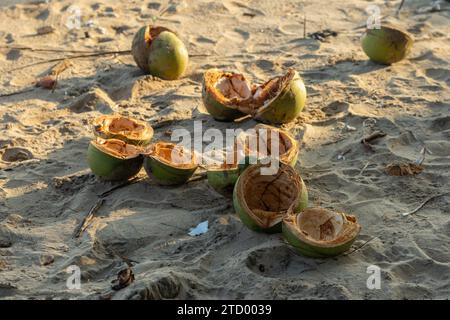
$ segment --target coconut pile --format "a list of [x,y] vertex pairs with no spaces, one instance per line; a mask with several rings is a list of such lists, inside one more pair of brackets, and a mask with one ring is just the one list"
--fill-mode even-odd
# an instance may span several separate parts
[[[313,299],[448,298],[448,276],[450,269],[448,202],[450,108],[448,35],[442,32],[449,21],[447,4],[431,7],[421,0],[397,8],[391,3],[375,3],[384,10],[381,25],[366,29],[358,26],[367,21],[366,2],[341,3],[280,1],[159,1],[147,3],[80,0],[75,7],[67,0],[0,6],[1,50],[0,119],[4,134],[0,140],[0,298],[67,299]],[[219,149],[208,149],[217,132],[224,135],[230,128],[239,133]],[[374,266],[380,269],[381,287],[375,291],[367,280]]]

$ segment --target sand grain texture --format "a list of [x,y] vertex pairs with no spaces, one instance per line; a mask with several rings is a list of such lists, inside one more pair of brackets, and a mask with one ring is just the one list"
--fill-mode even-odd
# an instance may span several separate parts
[[[24,91],[0,99],[0,299],[106,298],[123,299],[191,298],[332,299],[395,299],[450,298],[450,197],[439,197],[414,214],[404,218],[400,213],[412,210],[430,196],[448,191],[450,175],[450,81],[449,2],[442,2],[440,12],[427,12],[428,1],[406,1],[399,18],[387,17],[387,21],[398,24],[411,32],[417,40],[410,58],[387,68],[369,62],[360,47],[361,29],[353,30],[367,20],[365,9],[369,4],[379,4],[383,14],[394,14],[399,1],[274,1],[270,0],[180,1],[77,1],[83,23],[80,29],[69,29],[65,26],[73,11],[68,10],[71,0],[15,4],[0,7],[0,94]],[[97,195],[113,186],[99,181],[89,172],[85,158],[88,144],[92,137],[90,121],[100,114],[115,111],[157,124],[154,139],[167,139],[165,132],[183,127],[193,132],[192,120],[202,120],[204,128],[249,128],[256,124],[252,121],[236,124],[219,123],[206,114],[201,102],[201,76],[210,67],[241,71],[259,83],[293,66],[304,78],[309,95],[306,109],[296,121],[286,126],[302,143],[298,168],[310,191],[310,202],[356,214],[362,226],[362,233],[353,246],[354,253],[327,260],[316,260],[298,256],[276,235],[257,234],[246,229],[235,215],[229,200],[218,195],[202,179],[176,188],[161,187],[147,180],[117,190],[109,196],[86,232],[78,239],[72,237],[74,229],[97,200]],[[4,46],[81,51],[129,50],[134,31],[151,20],[178,32],[192,55],[206,55],[191,58],[187,74],[177,81],[163,81],[144,74],[136,67],[130,55],[120,54],[72,60],[72,65],[61,73],[54,91],[35,87],[36,80],[50,73],[57,62],[42,63],[47,60],[76,54],[12,49]],[[391,162],[415,162],[424,144],[428,150],[422,173],[411,176],[388,176],[383,169]],[[125,265],[124,259],[133,261],[134,283],[119,291],[111,293],[111,282]],[[82,290],[68,290],[66,267],[80,265],[82,277]],[[366,268],[373,264],[381,268],[381,290],[368,290]],[[303,21],[306,13],[308,34],[328,29],[338,32],[336,36],[303,38]],[[188,230],[204,220],[210,221],[208,233],[190,238]],[[370,151],[360,140],[378,130],[388,134],[373,142]],[[36,32],[46,26],[54,26],[53,32]]]

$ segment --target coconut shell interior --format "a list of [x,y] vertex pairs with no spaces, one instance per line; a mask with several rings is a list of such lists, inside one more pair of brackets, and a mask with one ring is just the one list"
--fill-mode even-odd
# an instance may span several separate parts
[[116,134],[120,134],[129,138],[136,139],[142,139],[152,133],[150,127],[139,121],[132,119],[120,116],[105,116],[101,117],[95,121],[95,130],[98,132],[102,132]]
[[360,227],[354,216],[344,214],[321,208],[308,208],[298,214],[294,222],[297,229],[308,239],[313,242],[325,244],[339,244],[344,243],[354,238]]
[[[255,132],[256,136],[251,134],[243,133],[238,139],[238,143],[243,150],[245,155],[260,154],[268,157],[275,156],[281,160],[285,160],[285,158],[289,158],[290,153],[296,151],[292,149],[295,148],[294,142],[292,138],[286,133],[281,130],[276,129],[265,126],[257,126]],[[278,154],[273,155],[272,150],[272,139],[278,139]],[[267,133],[261,133],[264,129]],[[260,135],[262,136],[260,140]]]
[[171,143],[162,142],[158,142],[152,146],[149,155],[164,163],[177,168],[186,168],[184,169],[194,168],[197,166],[195,154],[186,149],[181,146]]
[[242,194],[245,204],[261,225],[268,227],[281,220],[284,214],[290,210],[298,201],[299,196],[302,187],[301,182],[298,176],[292,168],[281,163],[277,174],[273,175],[261,175],[261,165],[252,166],[248,168],[240,178],[243,179]]
[[285,88],[289,85],[295,74],[295,70],[291,69],[285,75],[272,78],[259,86],[253,85],[247,81],[242,74],[222,72],[218,70],[208,70],[204,76],[205,85],[208,91],[213,94],[216,100],[221,103],[230,106],[236,106],[241,111],[248,114],[256,113],[260,109],[267,106],[283,92]]
[[242,74],[234,73],[222,72],[218,70],[210,70],[205,73],[204,79],[207,90],[213,94],[216,100],[223,104],[230,105],[239,104],[244,103],[250,99],[252,95],[252,91],[250,83],[245,78]]
[[133,158],[139,155],[141,151],[138,147],[127,143],[121,140],[115,139],[110,139],[106,140],[99,140],[91,142],[96,148],[105,153],[117,158],[126,159]]
[[173,32],[171,30],[164,27],[150,25],[147,29],[145,35],[145,41],[149,46],[153,40],[159,36],[159,34],[165,31]]

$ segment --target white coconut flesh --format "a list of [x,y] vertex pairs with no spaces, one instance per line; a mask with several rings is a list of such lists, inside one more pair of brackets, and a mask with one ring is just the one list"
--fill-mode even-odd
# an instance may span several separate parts
[[105,140],[101,139],[96,140],[91,142],[96,148],[102,152],[114,157],[122,159],[129,159],[137,157],[140,153],[141,150],[135,146],[127,143],[121,140],[115,139],[109,139]]
[[285,214],[291,210],[298,202],[302,186],[300,181],[293,169],[285,165],[281,165],[277,175],[261,175],[261,166],[257,166],[249,167],[241,177],[243,180],[242,192],[243,204],[249,210],[246,210],[253,218],[257,224],[263,227],[270,227],[280,222]]
[[308,208],[296,216],[295,226],[305,238],[312,242],[325,245],[336,245],[347,242],[353,238],[359,230],[359,226],[356,221],[355,217],[332,211],[322,208]]
[[242,75],[236,74],[230,75],[223,75],[214,85],[215,89],[221,93],[221,95],[230,100],[248,100],[251,96],[251,88],[249,83],[245,79]]
[[160,142],[152,146],[149,155],[161,162],[173,167],[184,169],[191,169],[197,167],[196,161],[195,154],[186,149],[181,146],[175,144],[169,143]]
[[212,92],[217,100],[222,103],[227,104],[231,107],[236,106],[240,106],[239,110],[248,113],[254,112],[260,108],[268,106],[283,90],[288,85],[295,75],[295,71],[289,70],[286,75],[273,78],[266,82],[260,86],[252,86],[245,78],[242,74],[234,73],[225,73],[218,70],[211,70],[206,72],[205,77],[205,81],[209,91]]

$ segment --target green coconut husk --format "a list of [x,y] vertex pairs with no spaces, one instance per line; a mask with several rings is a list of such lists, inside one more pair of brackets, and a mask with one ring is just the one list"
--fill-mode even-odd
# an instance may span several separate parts
[[136,175],[142,167],[143,162],[143,158],[140,153],[140,149],[123,141],[115,139],[109,139],[107,140],[94,140],[90,142],[87,153],[87,161],[92,172],[102,180],[115,181],[126,180]]
[[154,132],[151,126],[145,122],[139,120],[121,116],[122,115],[104,115],[95,119],[93,123],[95,135],[103,139],[116,139],[121,140],[129,144],[144,146],[150,143]]
[[195,154],[184,148],[175,144],[166,142],[158,142],[150,147],[145,154],[144,167],[149,177],[162,185],[179,185],[187,182],[194,173],[198,166],[196,159]]
[[363,37],[361,42],[363,50],[371,60],[377,63],[388,65],[399,61],[405,58],[410,51],[414,42],[412,36],[406,32],[394,27],[388,26],[381,26],[381,29],[368,29]]
[[149,25],[141,28],[135,35],[132,44],[132,55],[137,65],[145,72],[163,79],[168,80],[178,79],[185,71],[187,67],[189,58],[188,52],[185,46],[175,33],[168,29],[163,27]]
[[274,233],[281,232],[281,223],[285,215],[292,212],[298,212],[307,207],[308,199],[308,195],[306,187],[299,174],[290,166],[280,162],[278,170],[275,175],[261,175],[261,168],[269,166],[261,164],[251,165],[240,175],[235,185],[233,195],[233,202],[235,210],[243,223],[250,229],[259,232]]
[[294,120],[305,107],[307,92],[303,81],[299,74],[291,68],[284,76],[276,77],[268,81],[258,88],[254,95],[254,105],[253,116],[255,120],[270,124],[282,124],[290,122]]
[[228,197],[232,196],[234,186],[238,178],[240,173],[240,168],[236,165],[231,166],[223,165],[216,167],[211,167],[207,169],[207,179],[210,186],[216,191],[222,195]]
[[352,245],[359,233],[361,228],[355,216],[335,212],[322,208],[307,208],[301,212],[284,216],[282,230],[285,240],[295,248],[300,254],[311,257],[320,258],[335,256],[347,251]]
[[250,85],[242,74],[226,72],[223,72],[216,69],[211,69],[206,71],[203,78],[202,91],[202,97],[204,105],[208,112],[218,121],[232,121],[238,118],[245,116],[245,114],[238,110],[240,105],[249,103],[251,96],[251,89]]

